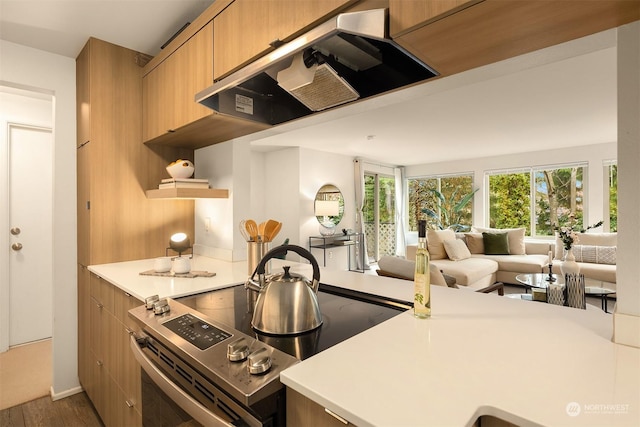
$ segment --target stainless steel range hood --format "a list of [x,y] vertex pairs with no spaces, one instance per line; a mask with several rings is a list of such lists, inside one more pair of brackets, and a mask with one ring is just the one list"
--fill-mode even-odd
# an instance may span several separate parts
[[197,94],[196,101],[222,114],[273,125],[279,124],[347,103],[377,95],[434,77],[437,73],[387,37],[387,9],[376,9],[361,12],[343,13],[284,45]]

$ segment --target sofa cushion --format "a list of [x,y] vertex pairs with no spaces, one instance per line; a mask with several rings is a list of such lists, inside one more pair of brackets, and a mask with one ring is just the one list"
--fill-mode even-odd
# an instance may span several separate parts
[[483,240],[482,233],[465,233],[465,240],[469,250],[471,254],[484,254],[484,245]]
[[455,232],[450,229],[440,230],[436,230],[428,229],[427,232],[427,241],[428,249],[430,256],[431,260],[443,259],[447,259],[447,254],[444,247],[443,240],[456,240]]
[[548,255],[473,255],[474,257],[491,259],[497,262],[499,271],[522,273],[535,273],[548,272],[548,268],[545,272],[544,268],[548,265]]
[[[577,233],[577,239],[574,245],[608,246],[617,246],[617,233]],[[565,251],[562,241],[556,233],[555,254],[554,258],[557,260],[563,260]]]
[[573,245],[573,252],[577,262],[593,263],[600,264],[609,264],[616,265],[616,254],[617,246],[603,246],[581,245]]
[[[384,274],[377,274],[407,280],[413,280],[415,271],[415,261],[411,261],[406,259],[393,256],[382,256],[378,262],[379,271],[382,270]],[[440,286],[449,286],[441,271],[437,267],[430,263],[430,284]]]
[[448,259],[444,260],[436,260],[431,263],[444,272],[444,274],[455,277],[457,284],[465,286],[475,283],[486,277],[494,275],[498,269],[498,263],[488,258],[480,258],[472,257],[467,259],[459,261],[453,261]]
[[525,233],[525,228],[515,228],[499,229],[491,228],[473,227],[472,231],[482,233],[482,232],[493,233],[500,233],[505,232],[508,234],[509,246],[509,253],[513,255],[524,255],[526,251],[524,239]]
[[[588,279],[616,284],[616,266],[607,264],[579,263],[580,269],[580,273],[584,275]],[[615,290],[615,285],[611,286],[611,285],[604,284],[604,288],[614,288]]]
[[456,261],[463,260],[471,257],[471,254],[467,246],[463,240],[456,239],[454,240],[447,240],[443,241],[444,247],[449,259]]
[[491,233],[483,232],[483,241],[485,254],[490,255],[509,255],[509,243],[507,233]]

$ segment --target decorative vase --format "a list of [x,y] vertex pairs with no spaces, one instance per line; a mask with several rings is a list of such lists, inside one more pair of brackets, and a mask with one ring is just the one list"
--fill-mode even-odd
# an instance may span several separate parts
[[566,252],[564,259],[560,267],[562,275],[564,276],[567,274],[580,274],[580,268],[579,264],[575,261],[575,257],[573,253],[572,248],[569,248]]

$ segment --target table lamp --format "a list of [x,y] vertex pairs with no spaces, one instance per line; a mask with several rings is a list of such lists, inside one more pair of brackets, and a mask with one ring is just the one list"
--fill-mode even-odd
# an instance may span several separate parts
[[336,200],[316,200],[315,203],[315,215],[324,217],[320,224],[319,230],[321,235],[326,236],[332,236],[335,232],[336,224],[328,217],[339,215],[339,202]]

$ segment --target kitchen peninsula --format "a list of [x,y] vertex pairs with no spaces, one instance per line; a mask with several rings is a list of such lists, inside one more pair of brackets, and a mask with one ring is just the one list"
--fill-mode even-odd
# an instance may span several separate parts
[[[403,313],[284,371],[280,379],[286,386],[353,424],[359,426],[472,425],[479,416],[493,416],[518,425],[634,426],[640,424],[640,350],[611,343],[612,317],[599,310],[580,310],[446,288],[432,287],[433,316],[428,320],[417,320],[409,312]],[[242,262],[231,263],[195,256],[193,270],[207,270],[217,273],[213,278],[178,279],[140,276],[138,272],[152,269],[153,259],[91,266],[89,270],[139,299],[156,293],[163,297],[181,296],[220,288],[243,282],[246,278],[246,264]],[[321,269],[321,282],[402,300],[411,300],[412,286],[410,282],[344,271]],[[310,278],[310,265],[298,263],[293,269]],[[284,261],[273,260],[275,270]]]

